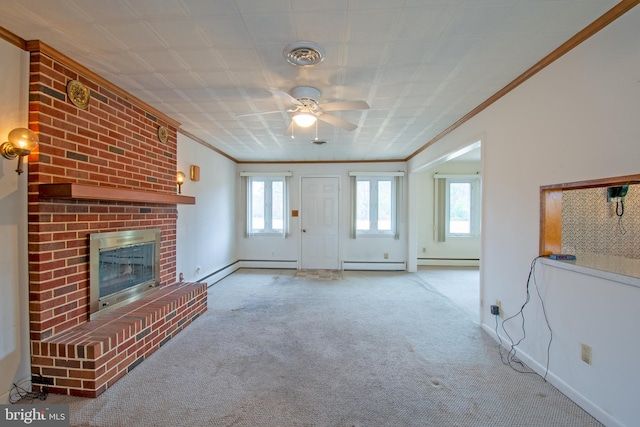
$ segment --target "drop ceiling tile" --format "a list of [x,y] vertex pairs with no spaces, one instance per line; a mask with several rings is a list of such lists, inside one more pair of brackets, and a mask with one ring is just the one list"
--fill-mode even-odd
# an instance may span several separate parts
[[397,8],[401,6],[397,0],[349,0],[349,10],[370,9],[382,9]]
[[268,42],[269,44],[276,43],[281,43],[283,47],[292,41],[296,41],[296,35],[295,26],[292,14],[280,14],[249,14],[245,15],[243,20],[247,31],[252,41],[256,45],[267,44],[264,36],[266,33],[270,35]]
[[[73,0],[69,2],[74,5],[75,10],[85,15],[87,22],[95,22],[99,20],[100,22],[111,21],[137,21],[140,15],[130,6],[128,1],[124,0],[96,1]],[[76,20],[75,24],[79,23]]]
[[416,42],[408,41],[391,42],[387,44],[387,48],[384,57],[384,61],[380,64],[381,66],[412,65],[424,64],[432,51],[436,45],[436,41],[428,40]]
[[183,64],[187,69],[195,71],[202,71],[217,70],[226,68],[226,64],[222,59],[215,49],[207,48],[198,48],[188,49],[182,48],[174,52],[179,58],[179,63]]
[[185,10],[182,6],[179,1],[175,0],[124,0],[130,8],[140,17],[149,19],[161,19],[188,16]]
[[347,16],[346,11],[318,11],[311,13],[295,13],[295,21],[296,39],[291,39],[290,42],[299,40],[310,41],[320,44],[322,46],[344,42],[345,40],[345,32]]
[[168,47],[161,38],[159,38],[152,28],[143,23],[131,22],[114,22],[110,23],[104,23],[96,26],[97,29],[102,31],[113,39],[118,41],[119,44],[129,50],[139,51],[147,49],[167,48]]
[[107,67],[116,73],[129,74],[138,74],[148,72],[152,72],[153,68],[143,60],[136,54],[132,52],[125,52],[123,53],[104,53],[99,55],[95,55],[93,59],[95,61],[103,66]]
[[403,9],[399,19],[399,23],[394,34],[395,40],[434,40],[439,38],[455,15],[456,8],[452,6],[434,6],[436,7],[408,8]]
[[508,16],[510,7],[506,5],[479,5],[474,4],[462,6],[458,9],[446,27],[441,38],[474,38],[493,33],[493,29]]
[[[234,82],[233,73],[225,70],[212,70],[210,71],[194,71],[193,73],[198,77],[198,81],[201,82],[203,87],[206,87],[216,91],[220,88],[229,88],[234,87]],[[236,95],[240,93],[236,88],[234,91]]]
[[144,68],[150,70],[163,73],[167,73],[176,72],[176,70],[187,71],[190,69],[188,62],[184,61],[180,55],[174,49],[166,50],[150,50],[140,51],[130,56],[137,58],[137,63],[145,64]]
[[387,41],[392,39],[391,35],[393,34],[398,22],[401,13],[399,9],[377,9],[375,10],[363,10],[356,14],[352,12],[348,13],[347,31],[348,31],[346,39],[350,42],[360,42]]
[[252,46],[252,41],[246,27],[242,17],[239,15],[217,15],[197,20],[198,24],[204,35],[214,48],[218,49],[237,48],[246,48]]
[[286,0],[236,0],[235,2],[239,10],[245,13],[250,14],[273,13],[288,13],[292,11],[290,1]]
[[182,5],[190,17],[198,17],[220,15],[238,14],[239,12],[235,1],[231,0],[217,1],[214,2],[210,0],[180,0],[181,5]]

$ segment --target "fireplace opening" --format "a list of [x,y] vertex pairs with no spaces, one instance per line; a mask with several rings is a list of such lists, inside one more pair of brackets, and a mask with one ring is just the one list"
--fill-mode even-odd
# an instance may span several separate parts
[[140,298],[148,293],[158,289],[160,277],[160,229],[146,229],[90,234],[90,319],[94,319],[116,308],[121,307]]

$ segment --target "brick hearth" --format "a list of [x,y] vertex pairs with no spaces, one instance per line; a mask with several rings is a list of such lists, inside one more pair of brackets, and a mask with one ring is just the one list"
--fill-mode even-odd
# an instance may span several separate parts
[[[104,320],[89,321],[89,235],[93,233],[151,228],[161,229],[160,265],[160,289],[176,283],[176,243],[177,205],[170,203],[143,203],[135,201],[100,201],[100,187],[143,191],[163,195],[176,195],[175,175],[177,170],[177,131],[178,123],[44,44],[35,41],[26,43],[31,53],[30,78],[29,127],[39,134],[40,144],[38,151],[29,156],[28,178],[29,184],[29,270],[30,328],[33,374],[56,379],[53,392],[86,395],[97,394],[122,375],[124,371],[158,347],[161,339],[147,337],[134,343],[135,353],[126,343],[146,329],[139,323],[125,325],[116,335],[119,344],[114,347],[112,323],[109,327],[109,351],[103,342],[67,342],[70,336],[97,328],[104,331]],[[67,183],[97,186],[95,200],[44,197],[39,194],[39,184],[54,184]],[[78,80],[90,89],[91,99],[86,110],[75,106],[67,97],[66,88],[69,80]],[[159,333],[173,326],[175,319],[155,320],[147,317],[146,322],[153,320]],[[157,136],[160,125],[168,129],[168,140],[162,143]],[[193,317],[191,311],[176,321],[189,323]],[[96,346],[102,346],[100,352],[87,359]],[[206,309],[206,298],[196,304]]]
[[157,350],[207,309],[207,287],[205,283],[183,283],[165,287],[142,299],[104,315],[99,318],[42,341],[32,343],[32,370],[34,377],[34,383],[46,384],[49,392],[90,397],[96,397]]

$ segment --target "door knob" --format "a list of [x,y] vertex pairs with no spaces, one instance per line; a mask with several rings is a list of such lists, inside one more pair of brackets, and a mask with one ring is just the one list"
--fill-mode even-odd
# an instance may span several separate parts
[[306,233],[306,229],[302,229],[302,232],[305,233]]

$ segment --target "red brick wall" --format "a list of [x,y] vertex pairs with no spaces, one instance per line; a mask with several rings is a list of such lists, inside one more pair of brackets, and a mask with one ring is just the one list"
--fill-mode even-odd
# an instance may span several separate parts
[[[175,180],[177,144],[175,127],[109,89],[107,84],[99,84],[81,75],[59,61],[40,52],[32,52],[30,75],[30,128],[38,132],[40,141],[39,152],[30,156],[28,172],[29,188],[29,208],[30,322],[32,340],[42,340],[65,331],[88,320],[88,296],[89,282],[88,259],[88,234],[142,228],[161,228],[161,285],[174,283],[176,274],[175,255],[177,209],[175,205],[111,202],[98,201],[100,191],[96,191],[96,201],[56,200],[39,198],[38,184],[67,182],[150,191],[168,194],[176,194]],[[87,109],[80,109],[67,100],[66,87],[69,80],[78,80],[91,89],[91,99]],[[156,130],[161,124],[169,129],[169,138],[166,144],[159,142]]]

